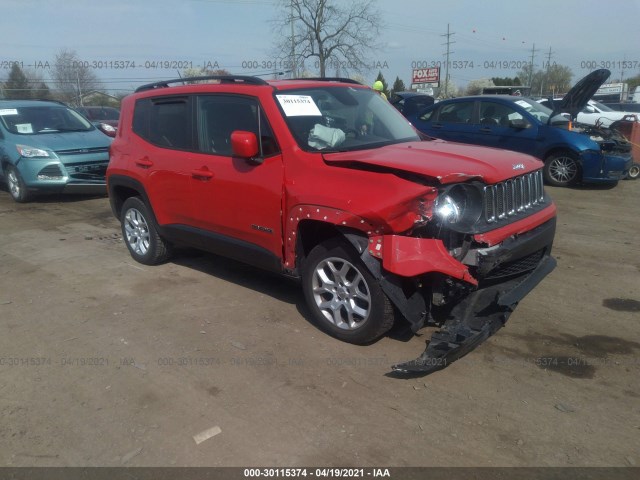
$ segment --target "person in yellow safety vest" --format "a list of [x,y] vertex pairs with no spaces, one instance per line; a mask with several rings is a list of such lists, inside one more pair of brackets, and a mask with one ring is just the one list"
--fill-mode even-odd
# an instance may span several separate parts
[[384,90],[384,86],[382,82],[383,81],[378,80],[376,81],[375,81],[372,88],[377,92],[378,92],[381,97],[387,101],[387,97],[383,90]]

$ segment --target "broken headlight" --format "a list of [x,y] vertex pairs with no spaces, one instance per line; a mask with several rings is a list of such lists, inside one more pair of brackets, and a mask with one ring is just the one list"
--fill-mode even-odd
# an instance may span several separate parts
[[446,226],[457,231],[466,231],[476,224],[482,214],[483,202],[482,190],[478,185],[472,184],[455,184],[443,190],[437,198],[435,203],[434,210],[435,217],[442,226]]

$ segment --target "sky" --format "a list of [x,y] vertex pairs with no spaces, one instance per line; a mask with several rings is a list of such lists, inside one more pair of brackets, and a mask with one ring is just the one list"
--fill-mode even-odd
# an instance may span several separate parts
[[[74,50],[91,68],[106,89],[116,93],[130,91],[141,84],[175,77],[187,67],[223,68],[234,74],[270,76],[271,72],[283,70],[274,46],[279,34],[273,21],[287,14],[276,0],[0,0],[0,33],[0,81],[5,79],[14,60],[26,69],[36,69],[47,81],[56,54],[63,48]],[[371,53],[367,63],[370,68],[361,74],[371,84],[380,70],[390,85],[398,77],[409,86],[413,68],[444,64],[447,27],[450,32],[450,79],[456,86],[463,87],[471,80],[495,77],[513,77],[533,56],[535,68],[541,68],[546,60],[571,67],[574,82],[596,68],[610,68],[613,79],[632,77],[640,73],[640,0],[615,0],[607,3],[593,0],[376,0],[383,26],[378,39],[380,47]],[[312,59],[307,65],[314,72]],[[346,4],[349,0],[335,0]]]

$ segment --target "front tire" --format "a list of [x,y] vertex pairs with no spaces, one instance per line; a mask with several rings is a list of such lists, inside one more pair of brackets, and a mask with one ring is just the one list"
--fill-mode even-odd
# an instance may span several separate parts
[[132,257],[140,263],[148,265],[154,265],[162,263],[170,258],[171,254],[171,245],[162,238],[161,238],[156,229],[148,208],[144,202],[138,197],[130,197],[124,203],[121,212],[121,224],[123,239]]
[[559,152],[551,155],[546,159],[543,171],[546,182],[550,185],[560,187],[565,187],[574,184],[578,179],[580,169],[577,157],[571,152]]
[[333,239],[316,246],[305,260],[302,275],[302,285],[305,298],[315,322],[322,330],[339,339],[353,344],[366,344],[379,338],[393,326],[394,318],[393,307],[376,280],[363,263],[350,245],[337,239]]
[[640,164],[634,163],[630,168],[628,172],[627,178],[630,179],[634,180],[638,178],[639,175],[640,177]]
[[5,170],[6,181],[9,192],[14,201],[21,203],[27,203],[31,198],[26,185],[17,169],[13,165],[8,165]]

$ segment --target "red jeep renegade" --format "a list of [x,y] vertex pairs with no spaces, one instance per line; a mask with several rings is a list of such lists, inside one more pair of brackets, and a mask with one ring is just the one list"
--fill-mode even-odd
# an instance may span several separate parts
[[393,367],[396,374],[424,374],[440,369],[468,352],[501,327],[517,304],[556,266],[550,253],[555,230],[556,207],[543,190],[542,163],[533,157],[510,151],[421,139],[404,117],[370,88],[346,79],[318,79],[267,81],[254,77],[220,76],[185,79],[210,82],[172,86],[185,78],[145,85],[123,100],[119,130],[111,147],[107,181],[112,211],[120,219],[126,244],[134,260],[149,265],[167,261],[175,244],[195,247],[300,279],[306,301],[319,328],[344,341],[362,344],[377,339],[390,329],[396,316],[408,321],[414,333],[425,325],[440,326],[419,358]]

